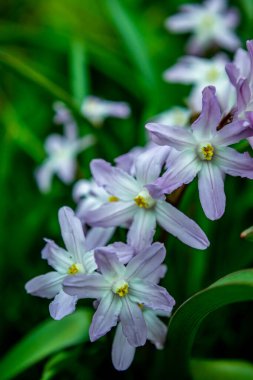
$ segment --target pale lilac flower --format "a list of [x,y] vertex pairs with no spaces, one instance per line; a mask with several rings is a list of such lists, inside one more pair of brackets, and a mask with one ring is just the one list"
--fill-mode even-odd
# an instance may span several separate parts
[[[209,85],[213,85],[216,87],[217,95],[223,110],[225,112],[230,110],[235,101],[236,95],[234,90],[226,75],[225,66],[228,61],[227,57],[223,55],[217,55],[211,59],[208,59],[191,56],[187,56],[180,59],[178,63],[165,71],[164,76],[165,81],[186,84],[192,84],[193,87],[188,99],[189,105],[195,113],[201,111],[202,97],[202,92],[203,88]],[[170,122],[170,125],[181,125]],[[168,124],[161,121],[157,121],[162,124]]]
[[[158,310],[153,310],[142,306],[142,310],[144,319],[147,327],[147,340],[150,340],[155,346],[159,350],[163,348],[165,341],[167,333],[168,327],[157,317],[170,317],[171,312],[166,313]],[[121,323],[118,323],[115,334],[112,347],[112,361],[115,368],[120,371],[123,371],[129,368],[134,358],[136,348],[128,343],[128,341],[123,332]]]
[[205,249],[209,244],[207,237],[197,224],[173,206],[165,201],[164,197],[154,200],[147,189],[146,185],[152,183],[159,177],[160,173],[170,151],[167,147],[160,147],[156,146],[149,150],[138,156],[135,162],[135,177],[131,176],[123,170],[117,167],[113,167],[104,160],[93,160],[91,164],[91,168],[93,176],[98,185],[104,187],[107,192],[118,199],[117,201],[105,204],[89,213],[86,217],[87,223],[94,226],[106,227],[117,226],[123,223],[130,222],[130,228],[128,232],[128,243],[139,250],[151,243],[155,232],[156,223],[160,224],[166,231],[177,237],[186,244],[199,249]]
[[174,300],[165,289],[157,285],[153,273],[159,269],[165,256],[165,250],[163,245],[159,243],[154,243],[151,247],[138,254],[125,266],[119,261],[117,255],[102,248],[95,250],[95,258],[98,268],[99,273],[87,275],[78,275],[71,278],[66,278],[64,282],[64,291],[71,295],[76,295],[80,298],[93,298],[99,301],[97,309],[93,317],[89,332],[91,341],[95,341],[108,332],[120,321],[124,335],[131,346],[136,347],[144,345],[147,339],[148,330],[147,325],[142,312],[142,305],[153,310],[159,310],[170,313],[175,303]]
[[154,122],[166,125],[173,125],[180,126],[184,127],[188,125],[191,114],[191,112],[189,109],[181,107],[172,107],[171,109],[163,112],[153,117],[151,121]]
[[[77,163],[76,162],[76,156],[83,151],[95,143],[95,138],[91,135],[87,135],[81,138],[78,138],[77,133],[77,125],[69,119],[66,115],[58,114],[56,120],[64,122],[64,127],[65,135],[53,134],[47,137],[45,144],[45,149],[48,155],[48,156],[42,165],[36,169],[35,175],[39,189],[43,192],[48,192],[50,189],[53,175],[56,174],[65,184],[69,184],[74,180],[75,176]],[[64,109],[60,108],[62,114]]]
[[198,119],[192,124],[191,129],[184,129],[180,127],[170,127],[157,124],[147,124],[146,128],[149,130],[152,140],[156,143],[162,145],[169,145],[181,152],[168,166],[168,169],[162,177],[157,179],[152,185],[147,186],[150,193],[155,197],[171,192],[183,184],[190,183],[198,173],[199,178],[198,183],[200,199],[202,207],[207,217],[212,220],[218,219],[223,215],[225,207],[224,178],[225,174],[250,178],[253,178],[253,160],[248,153],[242,154],[227,146],[253,135],[253,130],[244,121],[236,121],[226,125],[222,129],[217,130],[222,118],[218,101],[215,95],[215,88],[211,86],[204,89],[203,94],[203,106],[202,111]]
[[[235,117],[241,120],[247,120],[253,127],[253,40],[247,42],[248,53],[242,49],[238,49],[236,53],[235,58],[233,62],[226,65],[227,73],[233,86],[235,87],[237,95],[237,102],[235,106]],[[253,137],[248,139],[253,147]]]
[[238,23],[238,13],[234,8],[227,9],[227,0],[206,0],[201,4],[186,4],[181,7],[181,11],[182,12],[170,17],[166,20],[166,24],[167,29],[173,32],[184,33],[193,32],[193,35],[188,42],[187,49],[193,55],[201,53],[214,45],[217,45],[233,52],[240,44],[239,39],[235,33],[234,30]]
[[[74,276],[79,273],[85,273],[89,274],[94,272],[97,267],[94,257],[93,249],[97,247],[101,246],[106,242],[102,234],[98,235],[91,230],[85,238],[80,220],[75,216],[73,211],[67,207],[62,207],[59,211],[59,221],[61,229],[61,233],[66,247],[66,249],[59,247],[54,241],[46,239],[46,245],[42,251],[42,258],[47,260],[49,265],[53,267],[54,271],[36,277],[28,282],[25,287],[27,292],[33,295],[50,299],[54,298],[49,307],[50,315],[55,319],[60,319],[74,311],[77,300],[75,295],[71,296],[65,293],[61,287],[65,278]],[[98,238],[100,235],[100,242]]]
[[123,119],[128,118],[131,112],[130,108],[128,104],[124,102],[117,102],[106,100],[93,96],[89,96],[84,99],[81,108],[81,112],[93,125],[97,126],[101,126],[101,125],[107,117],[113,117]]

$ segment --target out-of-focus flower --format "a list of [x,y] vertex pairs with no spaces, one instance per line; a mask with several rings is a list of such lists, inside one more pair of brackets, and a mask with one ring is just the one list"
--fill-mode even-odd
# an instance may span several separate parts
[[188,43],[187,50],[193,55],[201,53],[210,47],[214,44],[227,49],[233,52],[240,44],[240,42],[234,31],[239,19],[237,10],[232,8],[227,9],[227,0],[207,0],[200,4],[186,4],[181,7],[181,11],[182,12],[168,18],[165,23],[168,30],[179,33],[185,33],[192,32],[193,34]]
[[[214,85],[216,88],[217,95],[224,113],[230,111],[235,101],[236,95],[234,90],[226,75],[225,66],[228,61],[227,57],[223,55],[218,55],[210,59],[208,59],[191,56],[187,56],[180,59],[178,63],[164,72],[164,79],[169,82],[188,84],[192,84],[193,88],[188,99],[189,105],[195,113],[201,111],[202,97],[202,92],[203,88],[209,85]],[[170,125],[176,125],[180,126],[180,124],[170,123]],[[168,124],[161,121],[157,121],[163,124]]]
[[128,240],[129,244],[139,250],[149,245],[152,241],[155,232],[156,222],[160,225],[168,232],[174,235],[186,244],[199,249],[204,249],[209,245],[209,241],[204,233],[196,223],[170,204],[166,202],[163,196],[159,199],[155,199],[150,195],[146,185],[154,182],[159,176],[169,153],[170,149],[166,147],[161,148],[157,146],[141,154],[137,158],[135,162],[135,177],[130,175],[123,170],[117,167],[113,167],[104,160],[93,160],[91,163],[91,170],[94,178],[98,185],[104,187],[108,193],[117,198],[116,202],[107,203],[92,211],[86,216],[87,223],[93,226],[108,227],[117,226],[123,223],[129,223]]
[[78,138],[77,133],[77,127],[69,112],[63,104],[57,103],[55,122],[64,124],[64,131],[65,135],[53,134],[47,137],[45,144],[45,149],[48,155],[48,156],[42,165],[37,168],[35,175],[38,186],[41,191],[47,193],[50,189],[53,176],[55,173],[64,183],[69,184],[74,180],[76,171],[76,156],[81,152],[95,143],[95,139],[93,135],[87,135],[81,138]]
[[[46,274],[38,276],[28,282],[25,287],[27,292],[33,295],[45,298],[54,299],[49,306],[50,315],[55,319],[60,319],[74,311],[77,300],[75,295],[71,296],[65,293],[61,287],[65,278],[74,276],[80,273],[93,273],[97,267],[94,257],[93,249],[104,245],[105,241],[104,236],[95,234],[91,230],[85,237],[80,220],[75,216],[73,211],[67,207],[62,207],[59,211],[59,220],[62,237],[65,243],[66,249],[59,247],[54,241],[46,239],[46,245],[42,251],[42,258],[47,260],[49,265],[55,270]],[[101,239],[99,240],[98,235]]]
[[172,107],[171,109],[163,112],[157,115],[152,118],[152,121],[165,125],[173,125],[180,126],[184,127],[188,125],[191,114],[191,112],[189,109],[181,107]]
[[243,121],[236,121],[226,125],[222,129],[216,130],[222,119],[220,107],[217,99],[215,95],[215,88],[211,86],[204,89],[203,94],[203,104],[202,111],[198,119],[192,124],[191,129],[187,129],[179,127],[170,127],[157,124],[147,124],[146,128],[149,130],[151,137],[156,144],[171,146],[181,152],[169,164],[167,161],[168,169],[163,176],[154,181],[154,184],[147,186],[150,193],[154,198],[162,195],[162,194],[171,192],[183,184],[190,183],[197,174],[200,199],[202,207],[207,217],[212,220],[218,219],[223,215],[225,208],[224,180],[225,174],[250,178],[253,179],[253,160],[248,153],[242,154],[227,146],[253,135],[253,129],[248,124]]
[[117,102],[106,100],[93,96],[89,96],[84,99],[81,108],[81,113],[95,126],[101,126],[104,121],[107,117],[113,117],[123,119],[128,118],[131,112],[130,108],[128,104],[124,102]]
[[91,341],[95,341],[105,334],[120,321],[123,334],[131,346],[136,347],[145,345],[148,335],[148,328],[142,310],[142,305],[153,310],[160,310],[166,313],[170,313],[175,303],[174,299],[170,296],[167,290],[157,285],[152,274],[161,266],[165,256],[165,250],[163,245],[159,243],[154,243],[151,247],[138,254],[125,266],[119,261],[118,257],[114,253],[107,250],[99,249],[95,249],[95,258],[98,268],[99,273],[95,273],[88,275],[78,275],[71,278],[66,278],[64,282],[64,291],[71,295],[76,295],[80,298],[93,298],[98,299],[99,303],[91,324],[89,332]]
[[[248,53],[242,49],[238,49],[235,56],[233,63],[228,63],[226,66],[227,73],[232,84],[235,87],[237,96],[237,102],[235,108],[235,117],[241,120],[247,120],[253,127],[253,40],[247,41],[247,45]],[[250,136],[249,141],[253,148],[253,138]]]

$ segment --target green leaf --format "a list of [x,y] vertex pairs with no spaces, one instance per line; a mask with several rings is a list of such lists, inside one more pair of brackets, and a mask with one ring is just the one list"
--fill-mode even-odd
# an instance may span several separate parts
[[70,51],[70,74],[72,89],[72,93],[76,103],[80,106],[85,97],[89,94],[89,77],[87,69],[87,60],[86,53],[85,49],[83,45],[80,41],[74,40],[72,43]]
[[195,336],[201,323],[208,314],[222,307],[232,303],[253,300],[253,269],[249,269],[230,274],[220,279],[207,288],[199,292],[182,304],[171,319],[168,332],[169,340],[169,345],[165,360],[166,360],[171,375],[178,376],[179,380],[188,379],[188,368],[190,355]]
[[50,320],[41,324],[33,330],[26,336],[1,359],[0,366],[1,380],[6,380],[11,379],[18,374],[29,367],[50,355],[56,352],[77,344],[79,344],[88,340],[88,332],[91,316],[90,311],[85,309],[77,311],[73,314],[59,321]]
[[253,365],[249,362],[238,360],[200,360],[195,359],[191,361],[191,371],[193,380],[251,380],[253,379]]

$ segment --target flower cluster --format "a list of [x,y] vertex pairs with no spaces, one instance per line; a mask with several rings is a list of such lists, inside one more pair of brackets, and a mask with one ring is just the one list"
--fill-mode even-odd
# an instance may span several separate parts
[[[46,240],[46,245],[42,251],[42,256],[55,271],[31,279],[26,285],[27,293],[52,299],[49,308],[51,316],[55,319],[60,319],[74,311],[77,300],[89,298],[96,300],[93,304],[95,311],[89,331],[92,343],[117,326],[112,348],[112,361],[117,370],[126,370],[132,362],[136,348],[144,345],[148,338],[159,350],[163,347],[168,329],[158,317],[169,317],[175,304],[173,297],[159,283],[166,273],[164,244],[156,241],[156,230],[173,235],[185,244],[196,249],[205,250],[209,245],[209,240],[200,226],[171,203],[169,195],[183,185],[189,184],[197,175],[200,201],[205,215],[212,220],[220,219],[225,211],[226,202],[224,184],[226,174],[253,179],[253,159],[248,152],[240,153],[232,145],[246,138],[253,142],[253,41],[247,41],[248,53],[240,48],[236,53],[233,62],[229,63],[227,57],[218,55],[211,59],[188,56],[166,71],[165,80],[196,85],[188,98],[189,109],[176,107],[153,117],[146,125],[150,138],[145,147],[137,147],[115,159],[115,165],[100,159],[93,159],[90,165],[92,179],[78,181],[74,187],[73,196],[78,205],[75,214],[68,206],[59,210],[59,222],[66,249],[61,248],[51,240]],[[166,24],[174,31],[194,31],[194,36],[190,43],[191,53],[200,51],[214,43],[233,50],[238,46],[238,40],[232,31],[238,20],[235,11],[225,11],[225,1],[206,0],[203,5],[187,5],[182,8],[182,14],[170,17]],[[55,122],[64,124],[66,137],[52,136],[47,140],[46,147],[50,157],[38,171],[37,176],[41,188],[48,190],[52,173],[56,172],[66,183],[73,180],[75,166],[73,158],[76,153],[93,142],[92,137],[77,139],[76,124],[69,111],[61,104],[57,104]],[[129,109],[125,103],[116,105],[108,102],[101,103],[95,97],[86,99],[82,107],[82,113],[95,124],[100,124],[105,116],[112,115],[122,118],[129,116]],[[114,241],[107,245],[115,235],[116,228],[123,228],[126,232],[126,242]]]

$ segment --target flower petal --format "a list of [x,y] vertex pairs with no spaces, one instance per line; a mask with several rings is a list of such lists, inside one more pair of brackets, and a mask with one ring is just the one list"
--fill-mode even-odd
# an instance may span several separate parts
[[79,263],[82,263],[83,257],[84,252],[85,254],[85,239],[83,231],[81,222],[75,215],[72,209],[68,207],[62,207],[59,211],[58,217],[61,229],[62,236],[66,247],[69,253],[73,255],[75,260]]
[[78,298],[75,296],[71,296],[67,294],[62,290],[61,290],[50,304],[49,307],[50,314],[53,319],[58,320],[59,320],[68,315],[74,312],[76,307],[76,303]]
[[126,276],[128,280],[132,279],[136,277],[140,279],[148,279],[150,282],[150,276],[152,276],[155,271],[159,268],[165,257],[166,252],[163,244],[157,242],[152,244],[149,248],[145,249],[140,253],[139,253],[128,263],[126,271]]
[[92,250],[98,247],[101,247],[107,244],[107,243],[111,238],[114,233],[115,229],[114,227],[105,228],[99,227],[93,227],[87,232],[86,237],[85,243],[85,247],[87,251]]
[[143,346],[147,339],[147,327],[144,319],[143,314],[139,306],[135,303],[131,302],[127,296],[122,298],[122,309],[120,315],[120,319],[122,326],[123,333],[127,339],[129,344],[134,347]]
[[253,179],[253,158],[247,152],[243,153],[237,152],[234,148],[225,147],[227,148],[220,149],[217,153],[217,157],[218,163],[221,169],[227,174],[234,176],[246,177],[252,179]]
[[167,331],[168,330],[166,325],[160,320],[152,310],[144,310],[144,318],[146,322],[148,330],[148,340],[149,340],[155,345],[157,349],[161,349],[165,346],[164,345],[166,339]]
[[216,136],[214,140],[213,139],[214,144],[216,144],[220,146],[224,146],[233,144],[238,142],[243,139],[248,137],[253,136],[253,129],[244,121],[235,121],[234,123],[228,124],[218,131]]
[[167,145],[174,148],[178,150],[183,150],[187,148],[194,147],[195,145],[195,140],[190,130],[181,127],[164,125],[156,123],[149,123],[144,126],[149,132],[151,140],[159,145]]
[[66,274],[69,267],[73,264],[73,260],[71,260],[71,255],[65,250],[57,245],[54,241],[45,238],[46,244],[42,251],[42,258],[47,260],[49,265],[53,267],[57,272],[64,274]]
[[131,346],[128,342],[124,334],[123,335],[122,326],[120,322],[117,327],[112,346],[112,362],[115,368],[119,371],[123,371],[129,368],[134,358],[135,352],[135,347]]
[[50,299],[54,297],[58,293],[59,293],[62,288],[62,283],[66,275],[59,274],[58,272],[52,271],[54,272],[49,272],[43,275],[38,276],[27,282],[25,286],[27,293],[37,296]]
[[201,167],[201,162],[197,156],[194,150],[187,150],[182,152],[178,152],[178,155],[173,157],[173,161],[167,161],[168,168],[166,172],[152,184],[146,186],[152,197],[157,198],[164,194],[169,194],[178,188],[183,184],[190,183],[194,178],[200,169]]
[[131,220],[135,213],[138,206],[133,201],[123,202],[120,201],[107,203],[94,210],[89,211],[86,216],[86,223],[93,226],[100,227],[115,227],[123,224]]
[[95,258],[98,268],[98,270],[102,273],[104,277],[110,281],[112,279],[110,278],[115,278],[115,274],[120,276],[124,274],[125,272],[125,267],[119,260],[118,256],[112,251],[110,247],[100,247],[102,248],[97,248],[95,251]]
[[118,257],[119,261],[123,264],[127,264],[134,255],[135,253],[134,249],[130,245],[120,242],[116,242],[112,244],[107,246],[106,249],[109,253],[109,251],[111,252]]
[[200,200],[201,204],[206,216],[210,219],[213,220],[219,219],[224,213],[226,200],[224,190],[224,175],[220,168],[215,165],[210,163],[206,163],[202,168],[199,174],[199,179],[198,183]]
[[163,201],[157,201],[156,212],[157,210],[157,222],[168,232],[175,236],[183,242],[188,245],[194,248],[201,249],[206,249],[210,244],[205,234],[201,228],[191,219],[170,204]]
[[154,310],[161,310],[166,312],[170,312],[175,304],[175,300],[169,294],[166,289],[157,285],[144,280],[132,279],[129,285],[129,296],[132,301],[150,308]]
[[205,138],[207,139],[213,136],[216,132],[217,127],[221,119],[221,112],[219,103],[217,98],[215,94],[216,90],[214,86],[206,86],[202,93],[202,110],[200,115],[196,121],[192,125],[192,130],[194,131],[194,135],[198,136],[200,138]]
[[156,217],[155,213],[152,209],[148,210],[149,209],[143,209],[139,208],[136,212],[132,223],[127,236],[127,242],[134,248],[137,253],[145,248],[150,246],[152,242],[155,231],[156,223]]
[[74,275],[66,277],[63,283],[63,288],[64,292],[72,296],[76,296],[80,299],[85,298],[93,298],[97,299],[101,298],[104,294],[106,292],[110,289],[110,285],[104,278],[101,274],[97,273],[88,274],[87,275],[81,274]]
[[135,179],[128,174],[128,173],[117,167],[114,167],[106,161],[100,159],[92,160],[90,167],[91,167],[91,171],[96,182],[99,186],[103,186],[109,193],[117,197],[122,200],[127,201],[131,199],[140,192],[140,186]]
[[161,172],[163,166],[165,162],[170,150],[168,147],[164,147],[156,146],[146,151],[138,156],[135,163],[136,175],[137,180],[144,185],[152,182],[157,179]]
[[121,301],[118,296],[114,295],[110,290],[106,296],[102,298],[94,315],[92,321],[89,332],[91,343],[98,339],[109,331],[110,331],[112,327],[116,326],[118,321],[118,317],[122,309],[122,305]]

